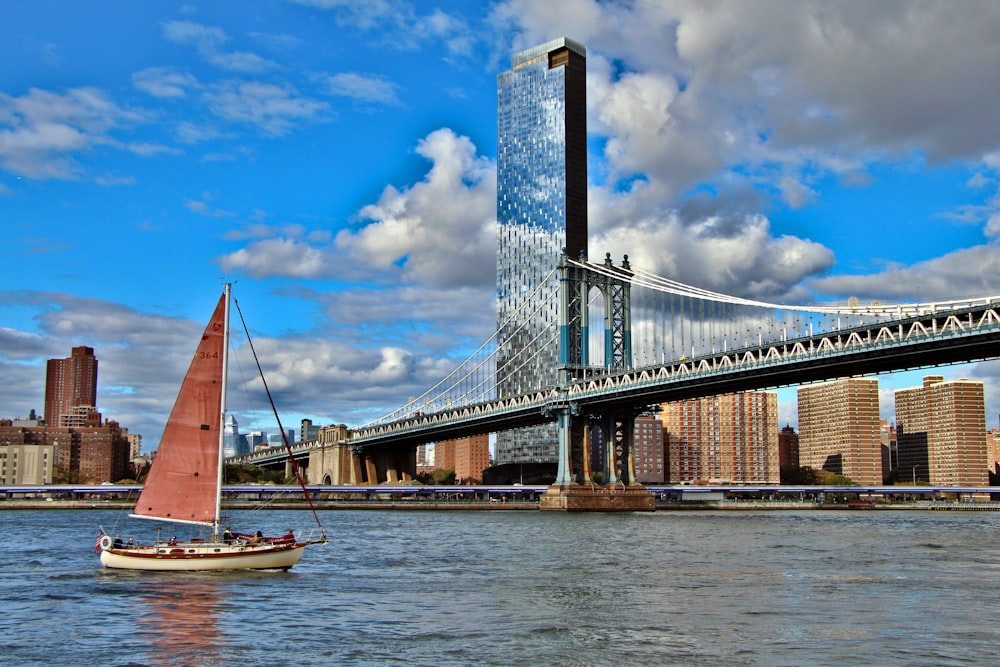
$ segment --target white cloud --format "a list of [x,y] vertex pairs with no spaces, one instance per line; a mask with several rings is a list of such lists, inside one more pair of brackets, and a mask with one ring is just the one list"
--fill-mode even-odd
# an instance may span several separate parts
[[266,136],[283,136],[290,132],[297,123],[323,121],[329,108],[328,103],[301,95],[289,84],[283,85],[231,80],[218,83],[204,93],[204,100],[213,114],[225,120],[252,126]]
[[362,102],[395,105],[400,103],[397,94],[398,86],[394,83],[377,76],[360,74],[355,72],[345,72],[326,77],[323,81],[329,95],[347,97]]
[[[610,251],[616,260],[627,253],[633,265],[649,272],[725,293],[763,299],[806,299],[805,293],[798,286],[803,279],[828,269],[833,263],[833,252],[819,244],[789,236],[772,237],[769,220],[759,214],[726,218],[716,215],[703,218],[695,222],[686,222],[675,212],[662,215],[642,211],[641,196],[609,196],[607,192],[591,191],[591,216],[606,220],[597,233],[591,233],[590,250],[592,257],[599,257]],[[612,216],[616,222],[607,222]]]
[[222,49],[223,45],[230,41],[230,37],[222,29],[189,21],[165,21],[163,25],[163,35],[168,41],[178,44],[195,46],[198,54],[211,64],[224,70],[248,73],[255,73],[267,71],[278,67],[276,63],[250,52],[228,51]]
[[387,48],[413,50],[429,43],[440,43],[445,47],[449,58],[458,58],[471,54],[475,38],[465,20],[459,15],[446,12],[438,7],[427,14],[420,14],[414,3],[403,0],[369,0],[363,3],[350,0],[289,0],[295,3],[331,12],[340,25],[349,26],[371,33],[380,33],[377,37]]
[[185,207],[194,213],[208,217],[217,218],[228,218],[235,217],[235,213],[230,211],[214,208],[210,205],[211,196],[205,194],[201,200],[185,200]]
[[162,98],[181,98],[186,97],[189,91],[199,88],[200,84],[193,75],[175,70],[168,67],[151,67],[132,74],[132,82],[135,87],[155,97]]
[[363,277],[423,284],[433,288],[466,285],[484,286],[495,282],[495,217],[496,185],[495,168],[490,161],[478,156],[470,140],[444,128],[431,133],[418,144],[416,152],[432,163],[423,181],[401,190],[389,185],[376,202],[361,209],[359,217],[370,222],[356,231],[341,230],[330,245],[316,246],[297,238],[274,238],[257,241],[219,260],[225,271],[241,270],[257,277],[280,275],[302,277]]
[[496,177],[494,164],[478,156],[470,140],[443,128],[432,133],[419,143],[416,152],[433,163],[423,181],[401,191],[391,186],[387,187],[378,201],[363,208],[359,215],[374,222],[355,232],[341,231],[335,239],[336,247],[380,270],[402,263],[402,277],[407,280],[437,286],[473,284],[482,285],[495,282],[495,233]]
[[921,262],[908,267],[894,266],[876,274],[831,276],[814,281],[814,286],[828,294],[873,299],[894,299],[902,302],[931,301],[938,299],[952,299],[957,294],[972,296],[1000,295],[1000,246],[992,243],[959,250],[928,261]]
[[1000,148],[1000,128],[992,114],[1000,97],[1000,45],[992,28],[1000,22],[1000,5],[985,1],[964,3],[958,12],[952,3],[891,0],[876,3],[803,1],[631,3],[572,0],[557,4],[510,0],[495,6],[493,20],[516,28],[515,48],[523,48],[564,34],[587,43],[592,131],[606,136],[609,171],[615,178],[643,174],[657,191],[670,199],[699,183],[720,186],[751,177],[794,204],[823,197],[808,188],[802,169],[857,179],[871,162],[921,154],[933,163],[956,159],[984,162]]
[[119,107],[103,91],[93,88],[74,88],[63,94],[32,88],[25,95],[14,97],[0,93],[0,168],[34,179],[67,179],[79,177],[83,171],[77,160],[78,155],[102,145],[115,144],[110,133],[115,129],[141,121],[141,114]]

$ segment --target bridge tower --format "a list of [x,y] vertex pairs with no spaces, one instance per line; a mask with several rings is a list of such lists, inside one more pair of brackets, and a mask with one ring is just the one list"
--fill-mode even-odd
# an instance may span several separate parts
[[[542,498],[542,509],[589,510],[653,510],[653,497],[635,483],[633,443],[635,412],[596,414],[585,414],[568,398],[568,388],[574,381],[584,379],[591,366],[589,357],[590,337],[590,294],[595,288],[602,294],[604,309],[604,371],[628,370],[633,367],[631,344],[631,270],[626,255],[620,267],[615,267],[608,252],[605,258],[603,272],[596,272],[568,261],[565,252],[559,266],[560,296],[559,318],[560,336],[560,387],[566,398],[548,410],[557,422],[559,439],[557,476],[553,486]],[[590,459],[591,431],[595,428],[602,429],[607,449],[601,487],[595,485]]]

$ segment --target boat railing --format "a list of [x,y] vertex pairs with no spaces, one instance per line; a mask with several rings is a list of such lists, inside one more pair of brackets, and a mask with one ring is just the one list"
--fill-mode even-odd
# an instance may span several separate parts
[[315,528],[307,531],[296,531],[296,538],[298,542],[308,544],[326,544],[328,541],[324,530]]

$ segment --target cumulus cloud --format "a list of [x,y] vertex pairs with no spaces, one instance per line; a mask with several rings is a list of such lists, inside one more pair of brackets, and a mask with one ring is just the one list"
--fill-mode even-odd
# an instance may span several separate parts
[[[821,273],[833,264],[833,253],[821,244],[787,235],[773,237],[768,219],[758,214],[731,220],[718,215],[704,218],[695,223],[686,223],[675,211],[665,215],[630,218],[629,224],[605,225],[604,231],[592,236],[590,246],[592,253],[601,255],[611,251],[613,258],[628,254],[631,264],[643,270],[698,286],[738,296],[767,300],[788,299],[805,300],[806,296],[799,284],[803,278]],[[622,204],[631,208],[621,197],[598,203],[598,214],[603,215]],[[592,206],[597,203],[592,196]]]
[[259,240],[219,260],[225,271],[241,270],[257,277],[280,275],[302,277],[364,277],[441,287],[473,285],[480,287],[495,283],[495,218],[496,184],[495,168],[490,161],[478,156],[471,140],[444,129],[433,132],[419,142],[416,152],[432,163],[423,180],[407,188],[386,187],[378,201],[362,208],[358,216],[367,223],[356,230],[341,230],[330,245],[315,245],[303,239],[282,237]]
[[821,278],[814,281],[814,286],[826,293],[843,297],[855,296],[859,298],[878,299],[893,299],[904,302],[927,301],[938,299],[952,299],[957,294],[972,296],[1000,295],[1000,245],[988,244],[964,249],[909,266],[892,266],[881,272],[865,275],[844,275]]
[[991,28],[1000,21],[1000,6],[990,2],[967,3],[959,13],[947,2],[910,3],[903,0],[880,2],[722,2],[631,3],[578,0],[557,4],[509,0],[496,6],[492,19],[515,28],[515,47],[519,49],[563,34],[588,44],[591,130],[606,137],[605,158],[613,178],[643,174],[657,191],[671,198],[702,182],[720,186],[752,175],[757,185],[767,185],[792,207],[823,198],[801,174],[807,169],[858,180],[869,162],[920,154],[934,164],[954,159],[984,161],[1000,147],[1000,126],[992,118],[1000,88],[1000,46]]
[[404,278],[434,286],[465,284],[482,285],[495,282],[495,233],[496,178],[495,167],[490,161],[478,156],[471,141],[443,128],[432,133],[419,143],[416,152],[433,163],[423,181],[403,190],[388,186],[378,201],[363,208],[359,216],[372,222],[356,232],[341,231],[335,240],[337,247],[379,269],[402,263]]

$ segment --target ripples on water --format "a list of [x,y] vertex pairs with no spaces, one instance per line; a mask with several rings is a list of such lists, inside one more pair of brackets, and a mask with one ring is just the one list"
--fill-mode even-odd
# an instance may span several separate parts
[[[401,665],[846,665],[983,665],[996,663],[1000,636],[994,617],[1000,583],[1000,514],[929,512],[663,512],[644,514],[571,514],[524,511],[329,511],[321,514],[333,543],[310,548],[291,572],[178,574],[121,572],[102,569],[92,547],[100,524],[149,531],[148,522],[129,521],[118,511],[0,511],[3,539],[0,543],[0,657],[10,665]],[[268,511],[234,516],[234,525],[273,532],[308,525],[306,512]]]

